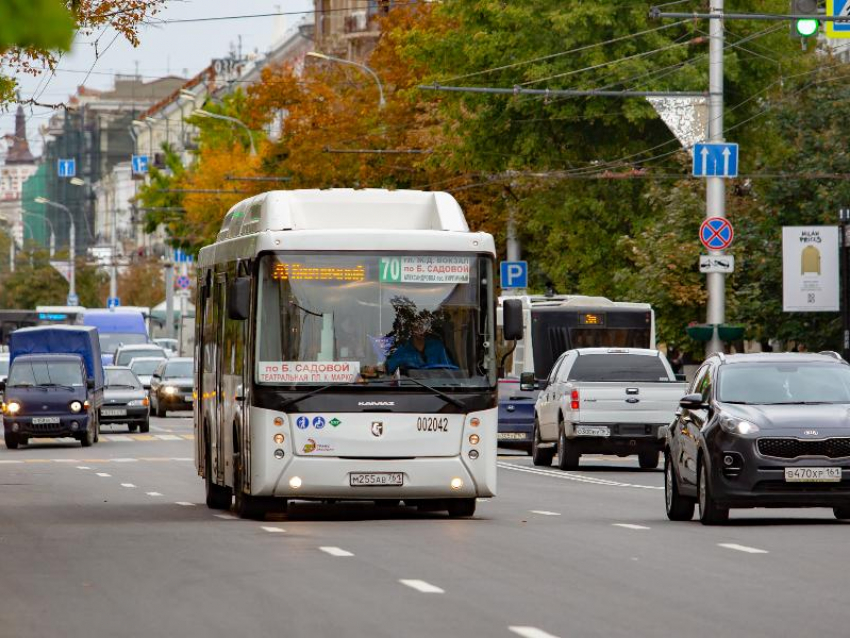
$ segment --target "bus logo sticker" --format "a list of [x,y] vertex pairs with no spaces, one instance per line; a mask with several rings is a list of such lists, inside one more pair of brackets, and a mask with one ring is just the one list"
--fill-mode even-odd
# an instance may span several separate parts
[[330,425],[334,427],[338,427],[341,423],[342,422],[338,418],[334,417],[329,422]]
[[310,454],[316,452],[333,452],[334,448],[331,445],[319,442],[318,443],[315,439],[309,438],[302,448],[302,454]]
[[383,422],[379,421],[374,421],[371,425],[371,432],[373,436],[378,437],[382,437],[384,430],[384,426]]
[[296,424],[298,428],[303,430],[308,428],[309,426],[309,419],[305,416],[301,416],[297,418]]
[[313,418],[313,427],[318,430],[324,428],[326,422],[324,417],[318,416]]
[[316,449],[316,444],[315,440],[311,438],[307,440],[307,441],[303,447],[303,453],[308,454],[314,452]]

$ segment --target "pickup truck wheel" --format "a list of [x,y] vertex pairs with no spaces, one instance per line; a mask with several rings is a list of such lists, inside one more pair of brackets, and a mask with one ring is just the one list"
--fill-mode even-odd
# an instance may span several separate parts
[[639,466],[643,469],[656,469],[659,464],[659,453],[655,450],[647,450],[649,451],[640,452],[638,456],[639,458]]
[[18,449],[19,445],[19,441],[18,437],[15,433],[9,432],[5,432],[4,437],[4,441],[7,449],[12,450]]
[[562,470],[573,470],[578,469],[581,455],[577,450],[573,442],[570,441],[566,438],[563,423],[560,428],[558,446],[557,450],[558,454],[558,468]]
[[554,450],[550,448],[539,448],[540,439],[539,424],[536,418],[535,419],[532,446],[532,461],[535,466],[542,466],[549,467],[552,465],[552,461],[554,454]]
[[700,460],[698,480],[699,508],[700,522],[705,525],[720,525],[728,521],[729,515],[729,509],[720,507],[716,503],[711,492],[711,487],[708,475],[707,467],[704,461]]
[[690,521],[693,517],[695,507],[695,503],[693,499],[682,496],[679,492],[677,478],[675,474],[675,470],[669,456],[665,454],[665,497],[666,511],[668,519],[672,521]]

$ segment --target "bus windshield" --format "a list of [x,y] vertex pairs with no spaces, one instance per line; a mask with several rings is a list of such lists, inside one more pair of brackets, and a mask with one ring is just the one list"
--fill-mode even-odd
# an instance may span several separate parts
[[495,375],[492,259],[471,254],[292,253],[264,257],[261,264],[258,302],[256,379],[257,383],[300,387],[314,385],[364,383],[381,385],[400,384],[405,376],[442,389],[492,388],[496,382]]

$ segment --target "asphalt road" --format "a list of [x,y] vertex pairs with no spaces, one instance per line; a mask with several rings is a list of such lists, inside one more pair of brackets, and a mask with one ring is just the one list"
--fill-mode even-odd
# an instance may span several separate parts
[[698,636],[847,636],[850,619],[846,593],[849,528],[826,510],[733,511],[731,524],[717,529],[665,520],[661,471],[640,471],[635,460],[604,457],[583,460],[579,472],[533,468],[526,456],[500,456],[499,497],[480,503],[474,520],[449,520],[444,513],[425,514],[409,508],[378,508],[370,504],[294,504],[287,516],[263,522],[242,521],[203,506],[203,484],[194,472],[190,418],[154,419],[150,437],[105,429],[99,444],[83,451],[74,441],[41,443],[13,452],[0,447],[0,637],[227,637],[523,636],[527,638]]

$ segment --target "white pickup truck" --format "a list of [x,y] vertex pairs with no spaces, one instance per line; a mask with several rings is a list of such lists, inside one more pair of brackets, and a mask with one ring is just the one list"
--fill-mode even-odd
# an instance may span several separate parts
[[[657,468],[663,440],[658,438],[658,429],[669,424],[687,385],[677,379],[665,357],[656,350],[629,348],[624,349],[584,348],[564,352],[555,363],[547,380],[541,383],[535,409],[535,422],[532,443],[532,456],[535,466],[550,466],[556,453],[558,467],[563,470],[577,468],[582,454],[615,454],[621,456],[638,454],[641,469]],[[533,377],[521,379],[524,385],[534,383]]]

